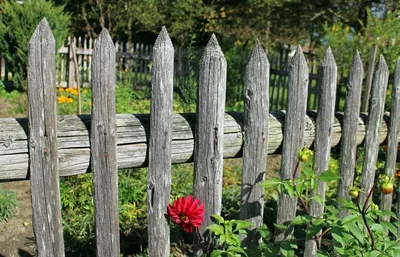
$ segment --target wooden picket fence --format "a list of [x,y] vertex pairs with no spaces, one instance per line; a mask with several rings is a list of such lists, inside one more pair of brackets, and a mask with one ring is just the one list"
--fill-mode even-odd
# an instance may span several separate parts
[[[118,210],[118,168],[148,166],[148,198],[149,256],[160,257],[170,255],[169,226],[164,216],[171,191],[171,163],[194,162],[194,193],[205,205],[205,221],[200,230],[201,236],[212,222],[209,215],[221,213],[223,158],[243,157],[243,173],[240,218],[252,221],[259,227],[263,221],[263,188],[256,185],[262,182],[266,173],[266,154],[282,152],[280,179],[291,179],[296,169],[302,169],[298,162],[298,149],[313,145],[315,152],[315,173],[319,174],[327,169],[331,148],[340,144],[340,178],[337,198],[349,198],[348,189],[353,183],[357,145],[364,142],[365,154],[361,182],[365,192],[370,190],[374,181],[379,144],[385,141],[388,145],[385,171],[388,176],[394,175],[397,154],[400,89],[400,60],[397,65],[394,80],[391,111],[396,115],[385,115],[389,122],[384,121],[384,103],[389,73],[384,58],[380,58],[374,75],[369,116],[360,119],[360,99],[363,71],[361,60],[356,52],[350,71],[345,111],[335,115],[334,108],[337,78],[337,70],[334,58],[329,48],[318,69],[318,107],[316,113],[306,114],[309,72],[302,50],[298,47],[289,67],[289,92],[286,112],[269,113],[269,87],[270,65],[262,47],[257,43],[249,59],[244,80],[244,113],[225,113],[226,69],[227,63],[214,35],[210,39],[202,56],[199,67],[197,114],[172,114],[173,90],[174,49],[166,29],[162,28],[153,48],[151,115],[116,114],[115,101],[115,70],[116,54],[115,47],[106,29],[100,34],[93,52],[91,77],[92,83],[92,115],[56,116],[55,42],[47,21],[42,19],[29,43],[28,89],[29,107],[28,119],[0,119],[0,181],[29,179],[31,184],[34,234],[39,257],[64,256],[64,250],[58,177],[93,172],[97,256],[117,257],[120,253]],[[279,197],[276,223],[282,224],[293,219],[296,214],[297,198],[280,193]],[[306,241],[305,256],[316,256],[317,246],[313,239]],[[323,211],[323,205],[312,201],[309,207],[310,215],[319,216]],[[381,208],[389,210],[392,206],[392,194],[382,197]],[[290,237],[293,228],[289,227],[287,231],[277,231],[276,241]],[[204,250],[196,235],[195,256],[201,256]],[[318,192],[324,198],[326,185],[320,182]]]

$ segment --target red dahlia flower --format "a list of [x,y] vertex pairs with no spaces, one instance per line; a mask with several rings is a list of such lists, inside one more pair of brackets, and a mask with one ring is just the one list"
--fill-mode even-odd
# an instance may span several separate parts
[[194,227],[200,227],[204,219],[204,204],[200,204],[200,200],[198,199],[195,200],[191,195],[184,197],[182,197],[174,201],[172,205],[168,205],[167,210],[168,215],[174,223],[181,227],[184,231],[188,232],[192,232]]

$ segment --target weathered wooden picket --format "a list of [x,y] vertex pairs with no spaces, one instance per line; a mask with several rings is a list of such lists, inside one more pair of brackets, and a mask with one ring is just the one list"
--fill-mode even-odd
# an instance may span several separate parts
[[[267,154],[282,153],[281,179],[291,179],[299,175],[301,164],[298,159],[299,148],[313,145],[315,152],[315,173],[319,174],[327,169],[331,148],[340,145],[341,158],[338,197],[348,198],[348,187],[353,184],[356,147],[364,141],[366,156],[363,168],[362,184],[368,191],[374,182],[378,146],[386,140],[388,146],[385,173],[393,177],[395,167],[398,141],[400,94],[400,60],[396,69],[392,94],[392,115],[382,113],[388,80],[388,72],[384,58],[380,57],[374,77],[369,116],[359,116],[360,96],[363,72],[360,56],[356,53],[351,67],[345,112],[334,115],[337,70],[334,58],[329,48],[318,70],[318,108],[316,113],[306,114],[307,95],[310,73],[299,45],[289,67],[289,92],[286,112],[269,113],[269,63],[263,48],[257,43],[249,60],[244,81],[244,113],[225,113],[226,61],[215,36],[212,36],[205,49],[199,67],[197,114],[172,114],[174,49],[166,29],[162,28],[153,50],[151,115],[116,114],[115,107],[115,48],[107,30],[103,30],[94,48],[92,72],[92,115],[56,116],[55,44],[49,25],[45,19],[40,22],[29,44],[28,90],[29,98],[29,119],[0,119],[0,181],[29,179],[31,183],[34,233],[39,257],[64,256],[58,177],[93,172],[97,256],[119,257],[118,190],[118,168],[148,166],[148,199],[149,255],[155,257],[170,256],[169,227],[164,217],[171,188],[171,163],[194,162],[194,194],[205,204],[206,218],[200,232],[206,241],[205,227],[211,223],[210,215],[221,212],[223,158],[243,157],[243,178],[240,216],[260,226],[263,221],[263,188],[258,186],[268,171],[266,164]],[[296,216],[297,199],[281,193],[279,197],[277,223],[286,223]],[[309,238],[305,246],[305,256],[317,256],[319,241]],[[310,215],[317,216],[323,214],[323,205],[312,201],[309,206]],[[285,231],[277,231],[276,241],[291,237],[292,231],[291,226]],[[392,195],[382,197],[381,208],[392,209]],[[201,256],[204,251],[196,234],[195,256]],[[251,234],[244,244],[250,247],[257,243],[257,237]],[[318,193],[324,198],[326,184],[320,182]]]

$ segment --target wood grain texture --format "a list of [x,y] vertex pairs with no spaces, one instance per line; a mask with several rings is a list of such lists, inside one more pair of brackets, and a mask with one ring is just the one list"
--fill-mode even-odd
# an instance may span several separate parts
[[149,159],[148,188],[147,186],[148,208],[148,224],[149,256],[158,257],[166,257],[170,256],[170,232],[168,223],[164,216],[169,202],[171,187],[171,160],[172,126],[173,77],[174,57],[174,49],[170,38],[164,26],[155,43],[153,50],[152,75],[151,110],[150,119]]
[[[55,41],[49,25],[44,18],[39,24],[29,42],[28,55],[28,86],[29,124],[29,151],[31,194],[33,222],[33,226],[37,249],[37,256],[41,257],[56,256],[64,257],[64,248],[62,227],[61,220],[61,210],[59,186],[59,180],[57,142],[56,99],[55,85],[56,81],[55,72]],[[15,162],[9,159],[8,162]]]
[[95,209],[96,257],[118,257],[120,253],[119,226],[118,213],[118,186],[117,163],[117,142],[115,94],[116,77],[115,64],[115,48],[107,30],[103,29],[96,43],[93,56],[92,77],[92,120],[90,136],[91,152],[91,168],[93,175],[94,205]]
[[[199,75],[195,135],[194,170],[194,196],[204,203],[205,209],[204,220],[203,224],[199,229],[200,235],[202,235],[204,240],[210,242],[209,238],[204,234],[206,227],[212,224],[210,216],[214,214],[220,214],[221,210],[222,190],[223,160],[224,111],[225,105],[227,66],[225,58],[214,34],[213,34],[206,47],[200,61],[199,68]],[[203,250],[198,237],[196,236],[195,256],[202,256]]]
[[[385,174],[391,178],[395,181],[394,175],[396,168],[396,160],[397,156],[398,148],[397,136],[399,132],[400,108],[400,58],[398,58],[396,64],[393,83],[392,87],[391,98],[391,105],[390,110],[395,114],[390,117],[389,130],[387,141],[386,157],[385,168]],[[392,193],[387,195],[381,194],[381,198],[380,207],[381,210],[387,210],[391,211],[392,205],[393,195]],[[381,218],[386,221],[390,220],[390,216],[385,216]]]
[[[287,113],[285,121],[284,132],[284,139],[282,149],[282,156],[280,176],[281,180],[288,180],[299,175],[300,165],[298,165],[298,150],[303,147],[303,142],[305,126],[306,106],[306,102],[308,91],[308,67],[300,46],[298,46],[289,68],[289,80]],[[297,206],[297,198],[289,196],[284,193],[280,193],[278,198],[277,223],[281,224],[289,222],[295,218]],[[280,241],[292,238],[293,228],[294,227],[290,226],[285,230],[277,230],[276,235],[276,241]]]
[[[314,165],[313,169],[316,175],[318,176],[329,168],[329,161],[331,149],[331,131],[333,130],[336,92],[337,76],[337,67],[330,48],[326,50],[325,56],[319,67],[319,78],[317,86],[318,98],[318,103],[316,123],[316,132],[314,144],[314,149],[315,153],[314,158]],[[321,240],[316,240],[309,238],[306,242],[304,254],[305,257],[317,257],[317,251],[321,245]],[[316,217],[320,217],[324,211],[324,205],[312,199],[309,206],[309,215]],[[318,181],[318,192],[312,192],[311,197],[320,196],[323,201],[325,200],[326,183],[322,181]],[[316,236],[320,235],[319,232]]]
[[364,159],[361,178],[361,188],[364,190],[361,193],[359,198],[361,203],[364,203],[369,191],[372,189],[375,181],[375,176],[376,166],[379,148],[379,134],[380,124],[382,123],[384,107],[389,74],[388,68],[382,54],[379,59],[375,73],[371,90],[371,95],[369,111],[368,124],[364,147],[365,150],[364,155]]
[[[59,167],[60,176],[71,176],[91,172],[89,168],[90,153],[89,132],[91,125],[91,115],[68,115],[57,117],[57,124]],[[24,118],[0,118],[0,182],[11,180],[29,180],[28,172],[29,162],[27,134],[28,120]],[[118,168],[148,167],[147,148],[147,138],[149,134],[150,119],[148,114],[117,114],[116,118],[117,130],[117,162]],[[172,163],[182,163],[193,162],[195,113],[172,114]],[[243,135],[243,113],[225,113],[224,122],[224,137],[223,150],[224,158],[242,158]],[[284,124],[285,112],[271,112],[269,116],[268,145],[267,154],[280,154],[283,135],[282,130]],[[315,135],[314,121],[316,117],[316,112],[309,112],[306,121],[305,137],[303,146],[312,146]],[[332,147],[339,147],[341,139],[341,122],[343,118],[343,113],[336,113],[335,121],[332,132]],[[368,116],[363,116],[358,119],[357,132],[357,144],[361,144],[365,137],[365,129],[364,120]],[[387,126],[386,121],[382,121],[380,132],[380,143],[385,141],[387,134]],[[390,114],[385,115],[389,120]]]
[[[346,97],[344,115],[342,125],[342,137],[340,151],[340,174],[341,178],[338,187],[338,199],[350,199],[349,188],[353,186],[356,164],[357,138],[357,129],[358,121],[360,116],[361,94],[363,78],[363,66],[358,50],[353,58],[349,74],[349,80],[347,88],[347,93]],[[341,211],[338,216],[341,218],[348,215],[349,211]],[[339,209],[342,205],[338,204]]]
[[[266,165],[268,138],[269,98],[269,63],[266,54],[258,41],[253,50],[247,65],[244,83],[244,117],[243,132],[244,136],[243,159],[242,185],[241,190],[241,200],[240,217],[253,223],[257,228],[263,224],[264,194],[264,188],[258,185],[264,180],[266,169]],[[243,243],[251,249],[256,248],[259,243],[259,236],[255,231],[250,231]]]

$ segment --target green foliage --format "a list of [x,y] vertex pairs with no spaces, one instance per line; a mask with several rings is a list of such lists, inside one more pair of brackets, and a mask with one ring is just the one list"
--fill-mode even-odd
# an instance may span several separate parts
[[15,193],[8,190],[1,190],[0,193],[0,222],[6,221],[7,220],[11,218],[15,215],[17,204],[17,199]]
[[[332,48],[340,73],[347,73],[349,69],[353,55],[354,55],[356,50],[358,50],[365,65],[368,62],[371,51],[372,45],[376,44],[378,47],[378,55],[383,53],[390,70],[393,70],[398,57],[400,56],[400,51],[399,42],[397,38],[400,27],[400,20],[397,12],[388,12],[382,16],[375,14],[368,12],[366,23],[361,23],[361,30],[359,31],[341,22],[338,22],[332,26],[328,25],[324,26],[326,37],[326,45],[328,45]],[[324,50],[319,52],[323,55]]]
[[224,218],[218,215],[212,215],[213,224],[207,227],[208,230],[212,232],[216,239],[218,243],[218,247],[212,251],[210,255],[211,257],[224,256],[248,256],[245,250],[241,246],[241,235],[246,235],[247,233],[246,229],[250,228],[255,226],[250,222],[239,220],[224,220]]
[[[0,108],[0,116],[3,117],[18,117],[22,115],[27,115],[27,95],[26,93],[22,93],[16,90],[14,90],[10,92],[6,91],[6,90],[0,82],[0,103],[4,104],[1,106],[5,109]],[[3,106],[4,106],[7,108],[4,108]]]
[[12,80],[14,88],[25,88],[26,84],[25,80],[27,75],[26,66],[27,68],[28,42],[39,23],[45,16],[51,28],[56,41],[56,50],[60,47],[67,36],[70,16],[63,12],[63,6],[54,6],[51,1],[41,0],[24,0],[22,5],[18,1],[10,0],[0,1],[0,48],[7,63],[8,68],[13,74]]

